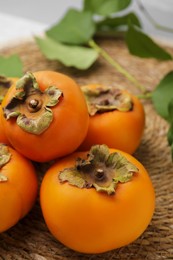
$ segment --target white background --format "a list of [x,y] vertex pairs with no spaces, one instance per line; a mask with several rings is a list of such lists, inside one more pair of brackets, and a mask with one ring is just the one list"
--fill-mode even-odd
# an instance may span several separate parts
[[[72,7],[76,8],[81,9],[82,5],[82,0],[47,0],[27,0],[0,0],[0,43],[1,45],[5,42],[17,39],[22,37],[26,37],[40,32],[59,21],[64,15],[68,8]],[[142,22],[145,31],[149,34],[154,36],[158,36],[165,39],[173,40],[173,33],[166,33],[160,30],[156,30],[156,29],[148,20],[144,14],[139,8],[136,1],[142,1],[142,2],[147,10],[157,23],[169,27],[173,29],[173,0],[133,0],[132,4],[129,8],[129,11],[135,11],[139,16]]]

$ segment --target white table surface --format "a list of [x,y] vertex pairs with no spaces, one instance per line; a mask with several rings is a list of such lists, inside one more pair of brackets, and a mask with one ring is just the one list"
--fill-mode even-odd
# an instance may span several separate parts
[[48,26],[48,25],[38,22],[23,18],[7,14],[3,13],[0,12],[0,48],[5,46],[6,45],[12,44],[20,40],[21,39],[29,38],[37,34],[43,33],[44,31]]
[[[40,18],[38,15],[38,9],[33,7],[40,2],[33,1],[35,0],[30,0],[30,9],[24,9],[25,7],[24,1],[22,1],[23,5],[20,5],[20,12],[17,13],[19,7],[13,10],[7,8],[8,1],[4,1],[0,0],[0,7],[1,5],[0,14],[0,49],[6,45],[10,45],[21,40],[27,39],[37,34],[41,34],[48,28],[60,19],[69,7],[79,8],[81,4],[81,0],[77,0],[73,2],[70,0],[56,1],[50,0],[54,4],[56,8],[51,9],[46,12],[46,8],[48,8],[48,2],[44,2],[43,8],[40,12]],[[153,14],[155,19],[160,22],[166,26],[173,28],[173,0],[165,0],[164,5],[163,6],[163,1],[159,0],[160,5],[163,7],[159,6],[157,0],[145,0],[146,3],[148,3],[148,9]],[[165,33],[164,31],[156,30],[147,20],[144,16],[140,11],[134,0],[131,10],[137,12],[142,22],[145,32],[151,36],[157,39],[161,39],[164,43],[168,43],[169,45],[173,46],[173,33]],[[17,1],[21,3],[20,0]],[[38,18],[36,21],[36,16]],[[155,3],[157,2],[157,6]],[[8,10],[8,12],[4,10]]]

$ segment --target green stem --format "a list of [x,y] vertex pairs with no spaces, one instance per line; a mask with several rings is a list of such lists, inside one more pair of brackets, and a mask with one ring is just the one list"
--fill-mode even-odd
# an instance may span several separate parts
[[147,92],[147,93],[139,95],[136,96],[140,99],[151,99],[152,95],[152,93],[151,92]]
[[137,87],[142,93],[146,93],[146,91],[145,87],[140,84],[135,77],[134,77],[125,69],[116,61],[103,49],[98,45],[97,44],[94,40],[90,40],[88,44],[89,44],[90,48],[91,47],[99,53],[103,58],[119,72],[123,75]]

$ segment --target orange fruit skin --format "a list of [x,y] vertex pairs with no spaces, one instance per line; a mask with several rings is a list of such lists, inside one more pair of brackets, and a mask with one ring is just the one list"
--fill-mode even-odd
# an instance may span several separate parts
[[[132,156],[121,151],[118,151],[122,154],[132,163],[138,167],[139,173],[134,174],[132,180],[122,184],[118,184],[115,194],[111,195],[104,193],[98,192],[93,188],[85,188],[81,189],[68,183],[60,183],[58,177],[59,172],[66,168],[74,166],[76,158],[86,158],[87,153],[83,152],[74,153],[58,161],[52,166],[48,170],[43,179],[40,191],[40,202],[44,218],[48,228],[54,237],[66,246],[76,251],[84,253],[101,253],[127,245],[137,239],[145,230],[149,224],[152,218],[155,206],[155,192],[150,178],[146,170],[139,161]],[[111,148],[111,153],[117,150]]]
[[1,210],[0,219],[0,232],[4,232],[13,226],[31,210],[35,202],[38,192],[38,181],[35,169],[30,161],[16,151],[12,148],[8,146],[9,151],[11,154],[11,160],[0,169],[0,173],[8,178],[8,180],[4,182],[0,182],[0,206]]
[[[53,120],[48,129],[39,135],[29,133],[20,128],[16,123],[16,118],[12,118],[7,121],[3,116],[3,124],[7,138],[12,146],[18,151],[26,157],[34,161],[43,162],[49,161],[69,154],[78,148],[84,139],[88,130],[89,118],[86,103],[80,88],[73,79],[63,74],[52,71],[41,71],[33,73],[39,85],[39,88],[43,91],[50,86],[55,86],[63,92],[63,97],[58,104],[51,108],[53,112]],[[5,107],[11,99],[15,91],[15,86],[12,86],[7,93],[2,103],[2,107]]]

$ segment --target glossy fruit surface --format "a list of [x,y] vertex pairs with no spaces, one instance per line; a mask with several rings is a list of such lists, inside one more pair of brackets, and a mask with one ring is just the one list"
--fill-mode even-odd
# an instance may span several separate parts
[[[125,107],[112,108],[111,100],[113,95],[110,92],[110,96],[106,96],[105,99],[101,96],[99,102],[106,105],[102,106],[101,110],[90,116],[89,125],[88,131],[86,137],[78,150],[84,151],[89,150],[92,145],[99,144],[105,144],[112,148],[119,149],[128,153],[133,154],[140,144],[144,129],[145,125],[145,116],[144,109],[142,104],[137,97],[124,90],[122,92],[122,97],[125,93],[124,101]],[[99,84],[92,84],[87,86],[90,91],[95,91],[101,88]],[[107,108],[110,101],[110,110],[105,108]],[[120,96],[119,93],[117,93],[115,99]],[[121,101],[117,100],[118,106]],[[95,96],[97,97],[96,93],[94,92]],[[125,104],[126,100],[128,102]]]
[[[117,165],[111,163],[112,154],[107,160],[105,164],[110,164],[110,168],[103,165],[104,158],[101,154],[100,161],[95,170],[91,166],[91,172],[89,168],[90,163],[87,158],[87,153],[83,152],[74,153],[58,161],[49,169],[44,177],[41,187],[40,196],[41,206],[44,218],[48,228],[55,238],[68,247],[76,251],[84,253],[101,253],[127,245],[139,237],[144,231],[150,223],[155,207],[155,196],[152,184],[146,169],[135,158],[128,154],[114,149],[108,151],[119,158]],[[115,188],[115,193],[112,188],[112,179],[110,184],[104,173],[109,169],[111,175],[114,166],[118,167],[115,174],[115,179],[122,181],[114,182]],[[78,172],[74,168],[77,158],[83,159],[78,161],[77,169],[84,167],[82,171],[86,176],[87,182],[83,183]],[[89,175],[97,177],[97,184],[93,185]],[[73,176],[67,180],[70,170],[72,170]],[[93,160],[93,154],[90,159]],[[74,183],[78,183],[77,187]]]
[[16,83],[16,86],[12,86],[7,93],[2,103],[3,111],[4,112],[3,121],[4,128],[9,141],[15,149],[31,160],[42,162],[51,160],[68,154],[74,151],[82,142],[87,132],[89,119],[86,103],[80,88],[73,79],[63,74],[52,71],[39,71],[41,72],[28,73]]
[[13,226],[30,211],[36,199],[38,188],[38,183],[37,178],[34,167],[31,162],[20,154],[10,147],[0,143],[0,205],[1,210],[0,219],[0,232],[6,231],[8,229]]

